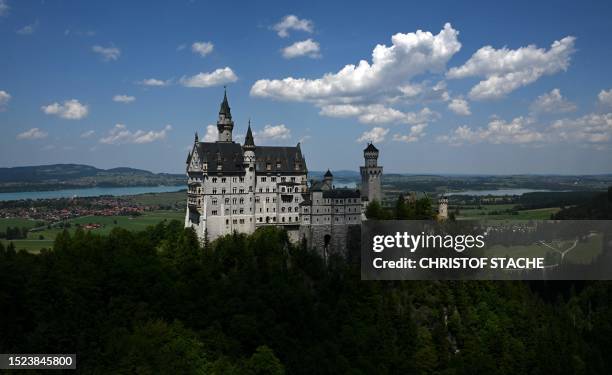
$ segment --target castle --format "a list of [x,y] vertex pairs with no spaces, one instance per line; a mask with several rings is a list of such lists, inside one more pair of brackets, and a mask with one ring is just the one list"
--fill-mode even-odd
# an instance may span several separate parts
[[366,205],[373,200],[381,201],[381,188],[382,168],[377,162],[379,151],[370,143],[364,151],[365,165],[360,168],[362,181],[361,190],[334,187],[332,173],[328,170],[322,181],[308,181],[306,161],[299,145],[283,147],[256,145],[249,122],[244,144],[237,143],[231,138],[234,126],[226,92],[221,104],[217,124],[219,139],[215,142],[201,142],[196,134],[193,146],[187,157],[188,188],[185,227],[193,228],[201,240],[207,239],[211,241],[221,236],[235,232],[242,233],[252,233],[260,226],[275,226],[285,228],[291,240],[295,242],[305,239],[310,245],[324,252],[345,251],[350,232],[360,226]]

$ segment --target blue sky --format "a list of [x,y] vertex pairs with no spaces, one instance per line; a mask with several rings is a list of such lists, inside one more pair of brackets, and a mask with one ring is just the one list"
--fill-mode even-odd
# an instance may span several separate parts
[[241,143],[250,117],[258,144],[294,145],[301,140],[310,170],[357,169],[362,162],[362,148],[371,139],[381,150],[381,161],[387,172],[420,173],[542,173],[587,174],[612,172],[612,47],[612,2],[437,2],[429,4],[401,2],[212,2],[196,1],[140,2],[27,1],[0,0],[0,166],[11,166],[56,163],[83,163],[105,168],[127,166],[167,172],[181,172],[196,129],[202,138],[211,138],[225,84],[236,125],[234,136]]

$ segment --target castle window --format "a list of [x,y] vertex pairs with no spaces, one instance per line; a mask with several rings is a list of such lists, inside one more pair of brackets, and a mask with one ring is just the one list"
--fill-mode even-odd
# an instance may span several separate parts
[[286,182],[286,177],[281,177],[281,182]]
[[239,202],[241,203],[239,204],[243,204],[244,202],[244,198],[240,198]]
[[235,198],[233,198],[232,201],[233,204],[236,204],[237,203],[237,199]]
[[255,202],[258,203],[260,202],[260,197],[258,196],[255,197]]
[[232,180],[232,182],[235,182],[233,183],[237,182],[237,178],[235,177],[233,177]]
[[266,203],[269,203],[270,202],[270,198],[268,197],[266,197]]
[[229,219],[226,219],[226,225],[229,225]]
[[283,212],[285,212],[285,207],[281,207],[281,212],[285,213]]
[[266,192],[269,192],[269,187],[266,187]]
[[244,182],[244,177],[240,177],[239,180],[239,182]]
[[230,199],[229,198],[225,198],[225,203],[227,206],[230,202]]
[[266,170],[271,170],[272,168],[271,167],[271,163],[266,163]]
[[226,181],[226,178],[222,178],[221,181],[223,183],[227,182]]
[[281,189],[281,193],[282,191],[284,194],[285,190],[285,187],[282,187]]
[[235,187],[234,186],[232,190],[233,194],[236,194],[237,192],[237,188]]
[[211,213],[211,215],[217,215],[217,210],[212,210]]
[[245,223],[244,219],[240,219],[240,224],[244,224]]
[[212,194],[217,194],[217,189],[213,188],[212,190]]
[[266,182],[266,177],[261,177],[261,182]]
[[291,182],[295,182],[296,178],[295,180],[295,177],[291,177]]
[[238,224],[237,219],[233,219],[233,224],[237,224],[237,222]]
[[215,177],[212,178],[212,183],[216,183],[217,182],[217,178]]
[[249,192],[253,192],[253,187],[251,186],[249,186]]
[[213,205],[217,205],[217,199],[212,199],[212,201],[211,201]]
[[292,221],[292,217],[289,217],[288,220],[290,223]]
[[226,189],[224,187],[222,190],[222,194],[225,194],[226,193]]
[[276,168],[279,169],[281,168],[281,163],[279,162],[276,163]]
[[239,193],[242,194],[244,193],[244,188],[240,188],[242,189],[239,189]]
[[230,213],[229,209],[226,208],[225,211],[225,215],[229,215],[229,211]]
[[271,177],[271,181],[274,182],[276,182],[276,177]]
[[240,214],[244,214],[244,209],[242,208],[240,208],[239,212]]

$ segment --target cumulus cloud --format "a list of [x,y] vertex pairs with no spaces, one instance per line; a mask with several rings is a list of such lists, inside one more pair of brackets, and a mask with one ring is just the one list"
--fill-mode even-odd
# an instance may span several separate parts
[[563,119],[555,121],[551,127],[552,130],[560,140],[567,141],[581,141],[589,143],[604,143],[609,142],[612,138],[612,113],[599,114],[591,113],[575,119]]
[[94,136],[95,135],[95,131],[93,130],[88,130],[90,131],[83,132],[80,136],[80,138],[90,138]]
[[212,52],[214,48],[214,45],[210,42],[194,42],[191,47],[192,51],[193,52],[200,55],[202,57],[204,57]]
[[570,35],[560,40],[553,42],[548,50],[531,45],[513,50],[506,48],[496,49],[491,46],[482,47],[462,66],[451,68],[446,75],[451,79],[458,79],[468,77],[484,77],[485,79],[481,81],[471,89],[469,94],[470,98],[476,100],[500,98],[519,88],[532,83],[544,75],[551,75],[563,70],[564,72],[569,66],[571,57],[575,50],[575,38]]
[[390,130],[385,128],[379,127],[375,127],[370,130],[363,133],[356,141],[360,143],[367,142],[379,143],[384,141],[385,138],[389,131]]
[[493,118],[486,127],[474,128],[465,125],[457,127],[451,134],[438,137],[438,141],[448,143],[454,145],[459,145],[467,143],[481,143],[504,144],[521,144],[537,142],[544,140],[544,135],[538,131],[529,126],[531,120],[523,117],[518,117],[509,122],[506,122],[499,118]]
[[119,59],[121,53],[119,49],[113,46],[108,47],[104,47],[99,45],[95,45],[92,47],[92,51],[100,55],[103,60],[106,61],[114,61]]
[[160,87],[169,85],[171,81],[167,80],[162,80],[154,78],[147,78],[149,79],[144,79],[138,82],[138,84],[146,86]]
[[319,43],[310,39],[296,42],[291,45],[286,47],[282,50],[282,54],[284,58],[289,59],[305,56],[312,58],[316,58],[320,57],[320,50]]
[[183,77],[179,80],[183,86],[197,88],[203,88],[221,85],[226,83],[235,82],[238,78],[231,68],[227,67],[223,68],[219,68],[212,72],[206,73],[200,73],[190,77]]
[[105,144],[113,144],[117,145],[122,144],[143,144],[165,139],[168,131],[172,130],[172,125],[166,125],[161,131],[152,131],[138,130],[134,132],[128,130],[126,126],[122,124],[116,124],[109,132],[107,136],[100,139],[99,142]]
[[113,101],[123,103],[128,104],[136,100],[137,99],[133,96],[125,95],[116,95],[113,97]]
[[279,140],[285,140],[291,138],[291,133],[290,129],[283,124],[277,125],[265,125],[262,131],[254,131],[254,136],[256,143],[261,142]]
[[471,114],[470,108],[468,103],[465,99],[459,98],[455,98],[450,101],[448,105],[449,110],[453,112],[458,115],[467,116]]
[[361,123],[370,124],[400,123],[409,124],[415,124],[432,121],[438,118],[440,115],[426,107],[418,112],[405,112],[379,104],[364,105],[344,104],[337,105],[326,105],[321,108],[320,114],[325,116],[341,118],[352,117],[357,117]]
[[11,98],[11,95],[7,92],[3,90],[0,90],[0,112],[1,112],[5,111],[9,102]]
[[17,30],[16,33],[20,35],[30,35],[35,33],[37,28],[38,28],[39,22],[38,20],[33,23],[25,26]]
[[10,8],[6,0],[0,0],[0,17],[8,15],[8,13]]
[[448,22],[437,35],[419,30],[413,33],[397,33],[391,37],[392,46],[377,45],[372,52],[372,63],[362,59],[357,65],[349,64],[336,73],[329,73],[320,78],[315,79],[297,78],[290,77],[279,80],[262,79],[255,82],[250,91],[252,96],[286,100],[319,102],[328,100],[349,101],[362,99],[362,97],[372,97],[390,90],[399,92],[398,87],[408,83],[411,78],[426,72],[441,72],[445,70],[446,63],[460,49],[461,45],[457,39],[458,31],[454,30]]
[[206,133],[204,137],[204,142],[214,142],[218,140],[218,130],[216,126],[214,125],[208,125],[206,129]]
[[287,15],[278,23],[273,26],[272,29],[275,30],[280,37],[284,38],[289,36],[289,31],[292,30],[299,31],[303,31],[311,34],[314,30],[314,26],[312,21],[305,19],[301,19],[294,15]]
[[47,137],[48,135],[49,134],[43,131],[38,128],[33,128],[31,129],[26,131],[19,134],[15,137],[19,140],[29,140],[42,139]]
[[421,138],[427,134],[424,131],[428,124],[418,124],[410,127],[410,131],[409,134],[402,135],[402,134],[393,134],[393,140],[408,143],[416,142]]
[[555,88],[548,93],[538,96],[535,101],[531,104],[530,108],[531,112],[536,113],[561,113],[572,112],[577,109],[576,105],[563,97],[559,89]]
[[[600,104],[608,107],[612,107],[612,89],[607,90],[609,91],[601,90],[598,96],[598,100]],[[0,103],[1,105],[1,101],[0,99]]]
[[55,115],[65,119],[78,120],[84,118],[88,115],[88,106],[80,103],[77,99],[65,100],[62,105],[57,102],[41,107],[41,110],[46,114],[51,115]]

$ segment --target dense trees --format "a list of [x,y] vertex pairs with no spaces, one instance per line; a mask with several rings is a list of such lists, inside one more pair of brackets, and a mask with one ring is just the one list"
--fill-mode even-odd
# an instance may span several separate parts
[[34,255],[0,247],[0,352],[50,353],[77,352],[79,369],[85,373],[326,374],[416,374],[609,373],[612,366],[608,351],[612,344],[612,289],[607,282],[582,285],[532,284],[513,282],[383,282],[361,281],[359,266],[332,255],[326,265],[316,252],[289,243],[285,232],[272,228],[260,229],[251,236],[232,234],[201,248],[193,232],[182,228],[181,222],[163,223],[139,233],[116,229],[108,236],[98,236],[78,229],[73,236],[66,232],[57,237],[53,250]]

